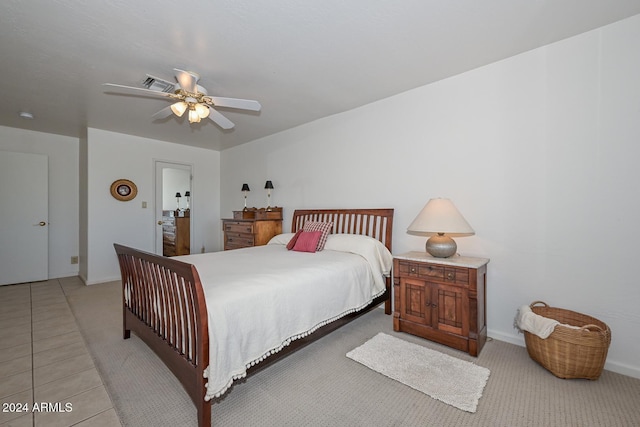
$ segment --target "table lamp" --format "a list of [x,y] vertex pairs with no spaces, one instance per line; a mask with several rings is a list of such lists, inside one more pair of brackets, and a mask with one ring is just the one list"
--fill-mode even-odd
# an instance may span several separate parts
[[457,250],[457,244],[450,236],[458,237],[474,235],[474,231],[455,206],[449,199],[443,198],[434,198],[429,201],[420,212],[407,229],[407,233],[417,235],[430,236],[426,243],[426,251],[433,256],[439,258],[446,258],[455,254]]
[[250,190],[250,189],[247,183],[243,183],[241,192],[242,191],[244,195],[244,209],[242,210],[246,211],[248,209],[247,206],[247,195]]
[[267,195],[268,201],[266,210],[269,211],[273,210],[272,209],[270,205],[270,200],[271,192],[274,188],[273,184],[271,180],[267,180],[264,187],[267,191]]

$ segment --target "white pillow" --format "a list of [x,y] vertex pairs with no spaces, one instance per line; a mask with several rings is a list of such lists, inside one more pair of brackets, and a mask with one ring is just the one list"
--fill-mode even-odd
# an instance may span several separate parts
[[291,239],[296,234],[294,233],[285,233],[274,236],[267,244],[274,244],[287,245]]
[[365,235],[345,234],[329,234],[324,250],[330,250],[346,252],[357,254],[366,259],[374,271],[380,272],[380,275],[389,276],[393,260],[393,256],[383,243],[374,238]]

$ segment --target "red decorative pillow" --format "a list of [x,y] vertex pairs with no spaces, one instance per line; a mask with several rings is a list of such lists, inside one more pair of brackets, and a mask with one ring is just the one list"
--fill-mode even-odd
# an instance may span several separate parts
[[320,231],[322,234],[319,241],[317,246],[316,251],[320,251],[323,250],[329,234],[333,226],[333,222],[328,222],[306,221],[303,227],[303,231],[308,232],[316,231]]
[[302,230],[298,230],[288,243],[286,246],[287,250],[292,250],[294,247],[299,237],[302,232]]
[[299,236],[293,248],[294,251],[307,252],[316,252],[317,246],[322,234],[320,231],[305,232],[303,231]]

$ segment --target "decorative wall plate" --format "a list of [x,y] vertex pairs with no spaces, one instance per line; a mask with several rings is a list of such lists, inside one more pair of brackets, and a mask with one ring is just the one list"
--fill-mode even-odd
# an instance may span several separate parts
[[115,181],[111,184],[110,191],[112,196],[118,200],[123,201],[129,201],[135,198],[137,194],[137,188],[135,184],[131,181],[126,179],[120,179]]

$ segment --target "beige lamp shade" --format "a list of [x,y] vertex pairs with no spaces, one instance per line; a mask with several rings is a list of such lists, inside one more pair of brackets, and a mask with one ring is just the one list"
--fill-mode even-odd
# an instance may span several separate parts
[[429,236],[433,236],[426,242],[426,249],[432,256],[444,258],[454,255],[458,247],[450,236],[467,236],[474,235],[475,232],[455,206],[449,199],[443,198],[434,198],[429,201],[409,226],[407,230],[410,234]]

